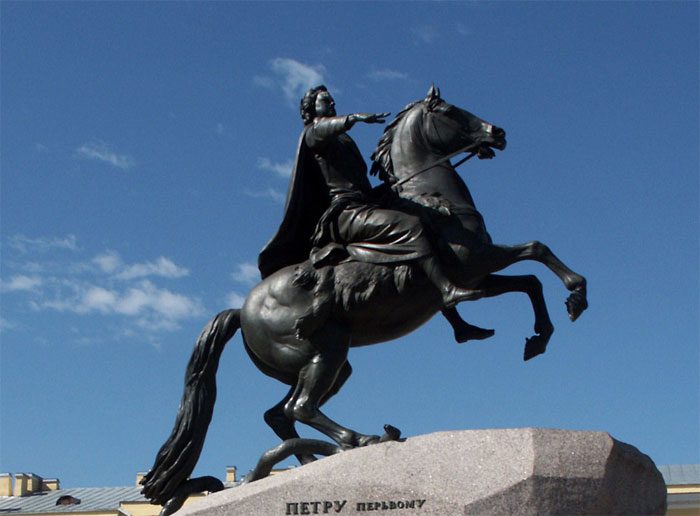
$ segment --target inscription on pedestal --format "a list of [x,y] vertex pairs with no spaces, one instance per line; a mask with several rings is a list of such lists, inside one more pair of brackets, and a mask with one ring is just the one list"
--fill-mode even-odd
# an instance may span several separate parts
[[285,509],[285,516],[307,515],[318,514],[331,514],[343,512],[363,512],[397,510],[420,510],[427,501],[424,499],[416,499],[414,500],[392,500],[370,501],[355,502],[348,504],[348,500],[334,500],[286,502]]

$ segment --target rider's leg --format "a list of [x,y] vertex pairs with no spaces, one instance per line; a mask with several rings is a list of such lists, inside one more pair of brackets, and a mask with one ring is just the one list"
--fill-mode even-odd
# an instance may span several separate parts
[[398,210],[369,207],[360,209],[348,209],[338,214],[338,226],[342,240],[352,243],[366,243],[400,257],[403,253],[422,257],[416,259],[417,264],[422,268],[428,278],[440,291],[444,308],[450,308],[459,302],[470,298],[471,291],[457,287],[444,274],[436,256],[436,252],[419,217]]
[[438,289],[442,297],[442,303],[444,308],[452,308],[459,302],[472,299],[476,299],[474,290],[463,289],[455,285],[445,276],[439,263],[436,257],[432,256],[428,256],[418,260],[418,263],[429,279]]
[[493,329],[484,329],[470,324],[463,320],[455,307],[442,309],[442,313],[446,320],[449,322],[453,329],[456,342],[461,343],[467,342],[469,340],[482,340],[493,336],[495,332]]

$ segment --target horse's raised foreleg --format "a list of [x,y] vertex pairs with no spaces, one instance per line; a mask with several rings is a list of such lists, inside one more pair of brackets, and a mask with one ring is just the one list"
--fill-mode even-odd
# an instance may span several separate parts
[[511,292],[523,292],[529,296],[535,316],[534,336],[526,340],[524,360],[528,360],[545,352],[547,344],[553,333],[554,329],[549,316],[545,300],[542,291],[542,284],[535,275],[508,276],[489,274],[478,286],[477,291],[484,297],[492,297]]
[[[378,442],[379,436],[364,435],[344,427],[333,421],[320,411],[320,406],[338,390],[342,384],[339,380],[347,362],[347,355],[350,343],[350,334],[348,330],[337,324],[330,322],[317,330],[310,339],[319,352],[300,370],[297,383],[289,400],[284,407],[284,413],[290,420],[302,422],[325,434],[344,448],[352,448]],[[349,373],[350,369],[344,369]]]
[[470,257],[469,262],[470,272],[476,273],[481,272],[486,274],[499,271],[519,261],[530,260],[538,261],[548,267],[554,274],[558,276],[571,293],[566,302],[567,309],[571,320],[575,321],[588,306],[586,295],[586,279],[573,271],[554,255],[548,246],[538,241],[533,241],[528,243],[512,246],[490,245],[474,251]]

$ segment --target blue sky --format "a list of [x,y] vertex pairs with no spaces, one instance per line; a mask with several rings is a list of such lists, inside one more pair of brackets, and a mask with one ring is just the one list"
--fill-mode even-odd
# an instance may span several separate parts
[[[564,287],[541,264],[518,264],[511,274],[536,273],[542,280],[556,331],[544,356],[522,363],[523,339],[531,334],[533,317],[526,297],[513,295],[461,305],[460,312],[473,323],[497,329],[491,340],[457,346],[445,321],[436,318],[410,336],[388,344],[351,351],[354,375],[325,411],[340,422],[370,434],[390,422],[409,436],[442,430],[533,426],[606,431],[648,453],[658,464],[700,462],[699,249],[698,2],[384,2],[380,3],[148,2],[3,2],[0,6],[2,75],[1,80],[1,297],[0,470],[59,477],[66,486],[131,485],[136,471],[148,469],[161,443],[169,434],[181,393],[184,369],[200,327],[219,310],[239,304],[256,280],[256,254],[277,229],[301,122],[296,105],[307,87],[324,82],[334,93],[339,113],[397,111],[423,95],[433,80],[448,100],[507,130],[509,146],[492,161],[471,160],[460,169],[495,241],[503,245],[539,239],[589,280],[590,309],[573,325],[566,319]],[[260,374],[248,360],[238,335],[225,350],[218,375],[219,395],[209,436],[196,474],[221,475],[228,464],[247,472],[263,451],[279,442],[261,416],[286,393],[286,387]],[[362,125],[351,131],[367,159],[381,134],[381,127]]]

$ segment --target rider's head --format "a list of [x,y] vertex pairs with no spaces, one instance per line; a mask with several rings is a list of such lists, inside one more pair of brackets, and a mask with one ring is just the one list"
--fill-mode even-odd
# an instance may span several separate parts
[[305,125],[311,123],[318,116],[335,116],[335,104],[333,99],[324,85],[321,85],[309,90],[302,99],[300,105],[300,113]]

